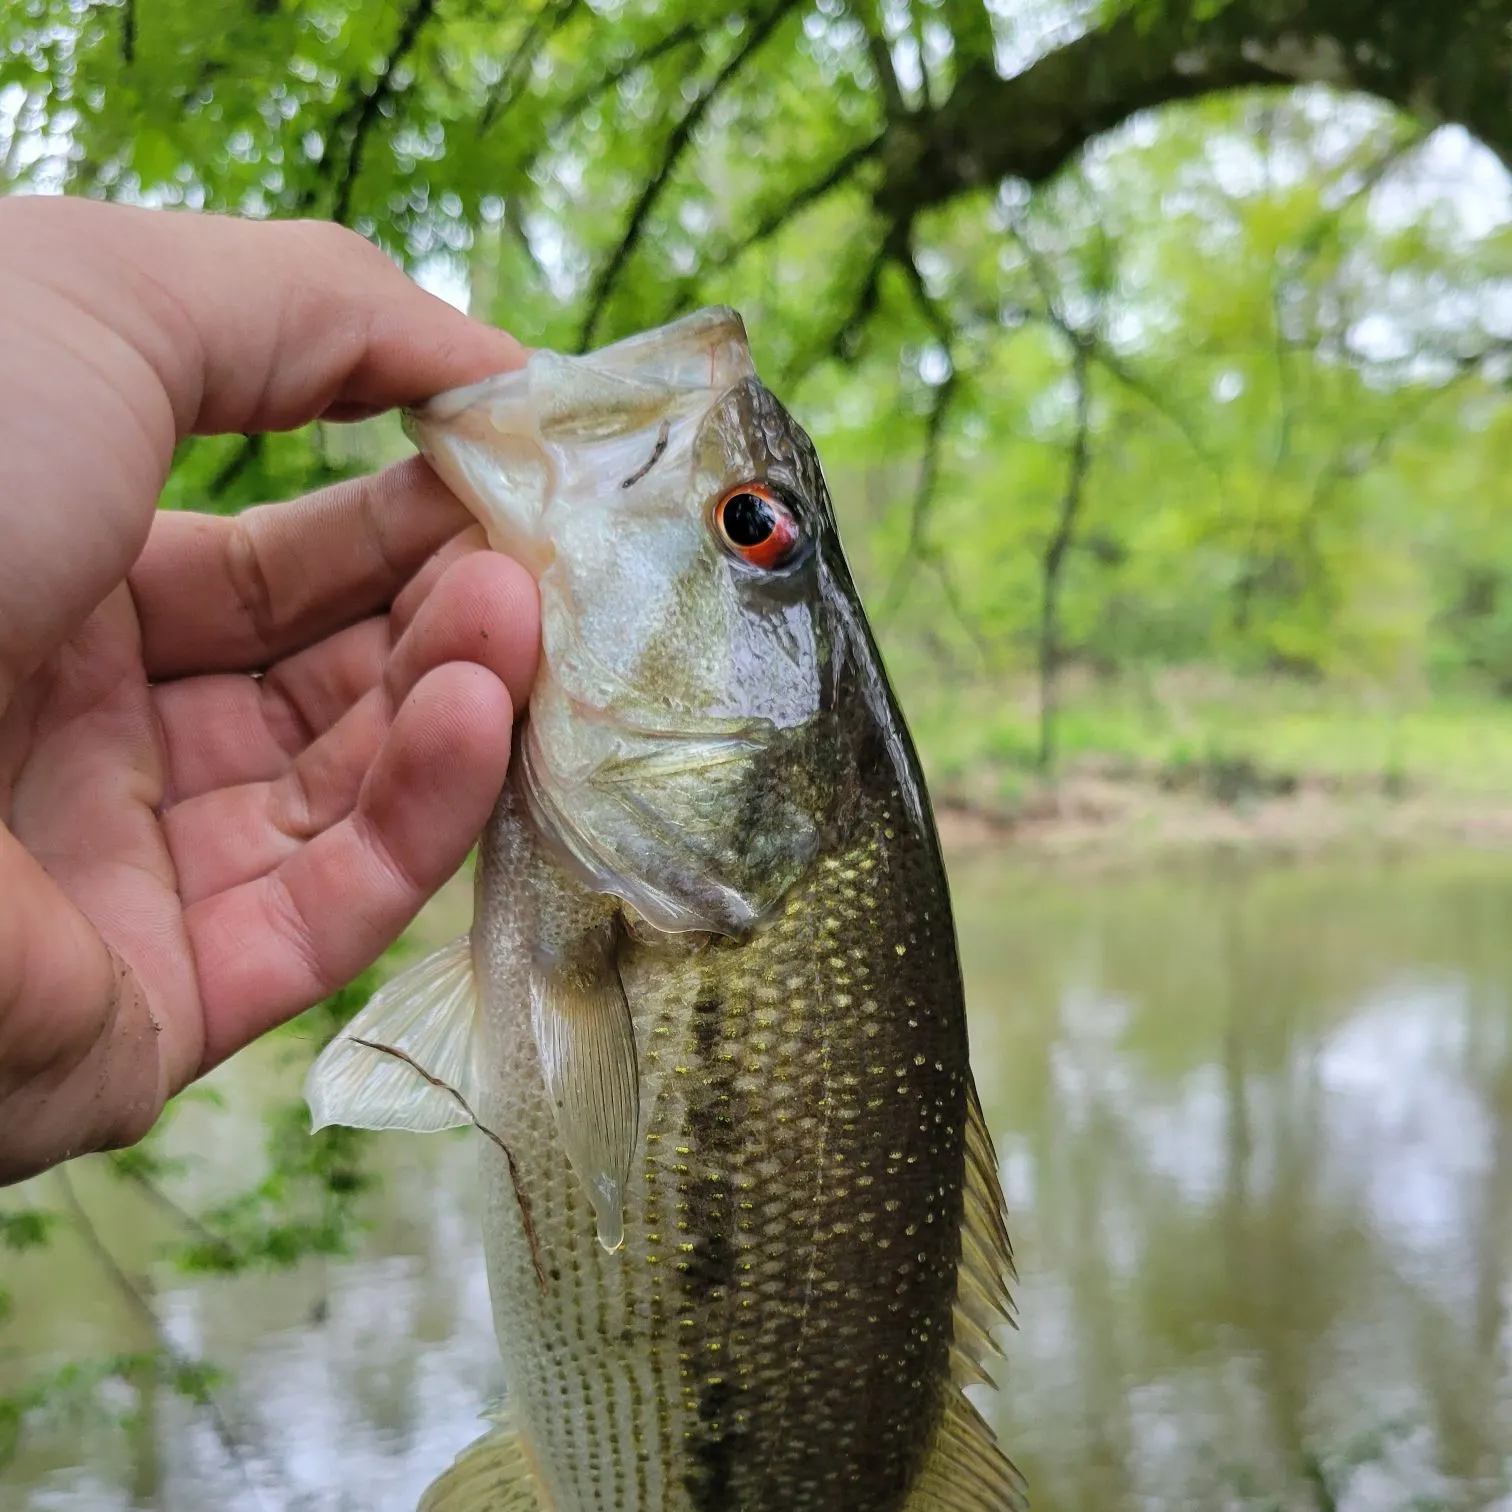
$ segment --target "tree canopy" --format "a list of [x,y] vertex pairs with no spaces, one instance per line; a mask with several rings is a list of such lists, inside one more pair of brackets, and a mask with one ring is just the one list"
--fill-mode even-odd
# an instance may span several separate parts
[[[962,672],[1197,660],[1411,681],[1470,669],[1512,685],[1512,600],[1494,491],[1505,461],[1509,194],[1501,158],[1512,146],[1512,2],[1428,8],[1413,0],[987,0],[637,0],[251,0],[205,6],[185,0],[31,0],[0,19],[0,106],[7,175],[20,185],[256,214],[325,216],[351,225],[528,341],[577,349],[716,299],[745,310],[762,367],[818,433],[889,650]],[[268,497],[353,464],[351,456],[309,435],[280,443],[205,442],[187,448],[174,499]]]
[[[816,435],[872,617],[934,769],[973,762],[1051,766],[1072,734],[1053,718],[1066,673],[1138,684],[1163,668],[1261,672],[1395,700],[1458,687],[1512,694],[1512,513],[1502,501],[1512,457],[1512,0],[603,0],[18,0],[0,10],[0,186],[268,216],[321,216],[355,227],[442,291],[532,343],[576,350],[717,300],[744,311],[761,371]],[[227,1272],[341,1250],[367,1177],[362,1137],[335,1129],[309,1140],[301,1104],[272,1121],[265,1180],[209,1211],[186,1216],[185,1264]],[[375,464],[400,444],[381,424],[352,435],[321,425],[289,437],[197,439],[184,445],[164,503],[232,509]],[[118,1176],[158,1194],[172,1174],[151,1147],[110,1158]],[[0,1209],[0,1249],[44,1243],[47,1213]],[[47,1389],[0,1397],[0,1460]],[[326,1038],[363,997],[370,978],[311,1015],[305,1035]],[[202,1363],[169,1352],[148,1365],[203,1401]],[[930,721],[943,689],[955,717]]]

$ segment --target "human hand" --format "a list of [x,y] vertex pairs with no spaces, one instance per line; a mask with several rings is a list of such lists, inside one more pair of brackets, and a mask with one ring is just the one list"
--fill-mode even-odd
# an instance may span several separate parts
[[520,364],[520,346],[424,293],[360,237],[325,224],[267,224],[54,199],[0,201],[0,938],[0,1181],[17,1179],[72,1155],[139,1139],[175,1091],[367,967],[466,856],[506,776],[512,720],[534,674],[538,609],[529,575],[482,545],[464,510],[418,459],[288,504],[263,506],[232,520],[154,510],[178,440],[191,434],[267,431],[377,411]]

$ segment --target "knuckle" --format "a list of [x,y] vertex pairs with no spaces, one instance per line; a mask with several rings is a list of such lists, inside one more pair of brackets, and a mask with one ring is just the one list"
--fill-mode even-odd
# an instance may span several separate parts
[[387,265],[389,260],[381,250],[355,230],[331,220],[308,219],[289,223],[291,231],[305,241],[312,255],[343,261],[360,260],[371,265],[377,260]]
[[275,871],[269,878],[269,908],[275,933],[282,937],[312,987],[312,1001],[332,990],[336,986],[324,961],[309,920],[298,904],[283,877]]
[[258,512],[254,510],[233,518],[225,554],[226,568],[237,609],[244,618],[257,642],[263,642],[270,637],[278,621],[273,589],[265,558],[258,523]]

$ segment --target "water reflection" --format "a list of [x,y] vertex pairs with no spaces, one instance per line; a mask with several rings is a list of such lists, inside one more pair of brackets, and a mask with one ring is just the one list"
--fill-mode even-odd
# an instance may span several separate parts
[[[1019,1259],[1021,1331],[1010,1338],[1007,1383],[989,1407],[1030,1480],[1037,1512],[1171,1508],[1366,1512],[1509,1507],[1508,1255],[1512,1255],[1512,863],[1466,856],[1451,861],[1155,872],[1093,880],[977,859],[953,868],[982,1096],[999,1146]],[[199,1283],[155,1276],[173,1338],[235,1372],[221,1404],[245,1450],[238,1468],[203,1415],[164,1395],[150,1402],[142,1431],[33,1434],[11,1478],[25,1505],[40,1508],[412,1508],[422,1486],[477,1430],[476,1415],[499,1387],[478,1243],[471,1151],[463,1140],[393,1138],[385,1143],[386,1190],[360,1259],[283,1277]],[[6,1332],[32,1359],[138,1347],[146,1341],[82,1252],[65,1249],[8,1271],[23,1314]],[[218,1142],[194,1173],[207,1192],[234,1179],[273,1068],[252,1061],[230,1079],[233,1110],[185,1129],[186,1142]],[[148,1264],[157,1220],[82,1170],[78,1187],[128,1267]]]
[[986,1103],[1000,1146],[1021,1258],[1021,1333],[1011,1343],[1011,1377],[994,1410],[1044,1509],[1157,1507],[1355,1509],[1491,1506],[1505,1493],[1509,1428],[1506,1329],[1512,879],[1504,866],[1466,860],[1451,864],[1159,876],[1079,887],[958,872]]

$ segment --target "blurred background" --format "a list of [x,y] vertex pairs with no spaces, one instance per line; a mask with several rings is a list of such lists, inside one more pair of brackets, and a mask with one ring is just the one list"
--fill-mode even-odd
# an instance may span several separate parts
[[[13,0],[0,11],[0,180],[4,189],[343,222],[377,242],[434,291],[531,342],[575,352],[714,300],[742,309],[761,372],[816,438],[864,597],[924,758],[950,856],[980,1081],[1013,1213],[1021,1322],[990,1410],[1041,1511],[1512,1509],[1512,856],[1512,178],[1512,0],[451,0]],[[498,1387],[467,1141],[307,1133],[297,1086],[310,1053],[372,990],[374,972],[182,1099],[145,1147],[77,1163],[0,1199],[0,1507],[402,1509],[466,1441]],[[378,466],[408,450],[387,420],[184,445],[164,506],[232,510]],[[461,878],[425,914],[402,952],[455,934],[470,908]]]

